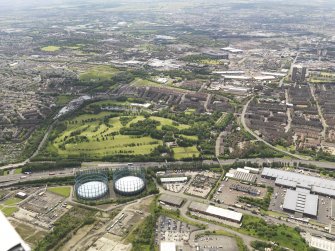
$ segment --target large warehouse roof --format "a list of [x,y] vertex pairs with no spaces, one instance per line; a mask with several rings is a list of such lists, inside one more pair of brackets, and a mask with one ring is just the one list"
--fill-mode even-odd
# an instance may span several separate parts
[[180,207],[183,203],[184,200],[183,199],[179,197],[166,194],[162,194],[159,199],[159,201],[160,201],[173,205]]
[[298,212],[312,216],[317,216],[318,206],[318,196],[316,195],[312,195],[308,190],[304,189],[297,188],[296,190],[287,190],[284,200],[283,207],[283,209],[289,210],[293,211]]
[[254,183],[255,183],[257,176],[257,175],[250,173],[250,170],[244,169],[238,168],[240,169],[231,169],[226,175],[226,177],[235,179],[249,182]]
[[262,176],[268,177],[276,179],[276,184],[281,185],[285,185],[289,187],[294,187],[301,186],[308,187],[314,191],[322,194],[334,196],[335,192],[335,180],[332,180],[318,177],[310,176],[298,173],[281,170],[269,168],[264,168],[262,172]]
[[183,182],[187,181],[187,177],[169,177],[165,178],[162,178],[160,179],[162,183],[173,182]]
[[217,207],[209,205],[206,211],[209,214],[217,216],[223,218],[229,219],[240,222],[242,219],[242,213],[240,213],[230,210]]
[[2,213],[0,210],[0,251],[16,250],[20,248],[21,248],[22,251],[28,251],[32,250],[29,247],[22,239],[19,235],[14,228]]
[[191,211],[192,210],[199,211],[199,212],[212,215],[220,218],[224,218],[225,219],[234,221],[239,222],[242,220],[243,214],[231,210],[225,209],[218,207],[212,206],[197,202],[192,202],[189,207]]
[[319,238],[312,236],[310,242],[310,246],[319,249],[317,250],[330,251],[335,251],[335,242],[332,241]]

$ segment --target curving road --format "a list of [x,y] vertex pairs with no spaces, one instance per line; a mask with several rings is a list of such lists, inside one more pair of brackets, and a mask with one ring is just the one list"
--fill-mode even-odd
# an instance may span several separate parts
[[48,127],[48,128],[43,138],[39,144],[37,148],[33,154],[27,159],[23,161],[18,163],[5,165],[0,167],[0,170],[11,169],[21,167],[30,162],[32,158],[36,157],[39,152],[45,143],[52,129],[54,124],[55,124],[57,120],[54,120]]
[[309,160],[310,158],[304,156],[296,155],[298,154],[293,154],[288,151],[280,149],[272,145],[260,137],[247,126],[245,120],[245,115],[248,107],[250,103],[254,98],[253,96],[244,106],[243,109],[241,116],[241,123],[245,130],[252,135],[259,141],[263,142],[265,144],[269,147],[284,154],[296,159],[303,160]]

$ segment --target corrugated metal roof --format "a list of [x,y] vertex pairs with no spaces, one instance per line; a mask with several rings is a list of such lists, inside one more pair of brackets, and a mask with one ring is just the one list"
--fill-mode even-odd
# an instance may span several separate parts
[[312,192],[317,192],[324,195],[335,196],[335,180],[327,179],[318,177],[310,176],[298,173],[291,172],[277,169],[264,168],[262,172],[262,176],[270,177],[276,179],[276,184],[281,185],[285,185],[291,187],[296,187],[301,186],[299,187],[311,188]]
[[175,205],[176,205],[180,206],[183,202],[183,199],[179,197],[175,196],[173,196],[166,194],[162,194],[159,199],[159,201],[161,201]]
[[189,207],[191,210],[195,210],[201,212],[209,214],[226,219],[240,222],[242,220],[243,214],[241,213],[226,209],[205,204],[197,202],[192,202]]
[[318,196],[316,195],[310,194],[308,190],[302,189],[298,189],[296,190],[287,190],[286,193],[284,200],[283,207],[285,209],[302,213],[314,216],[317,216],[318,206]]
[[187,177],[170,177],[166,178],[162,178],[160,179],[162,183],[173,182],[183,182],[187,181]]
[[221,208],[209,205],[206,211],[209,214],[218,216],[224,218],[229,219],[240,222],[242,219],[242,213],[239,213],[234,211]]
[[314,247],[320,250],[329,251],[335,251],[335,242],[332,241],[319,238],[313,236],[312,238],[311,236],[310,246],[313,247]]

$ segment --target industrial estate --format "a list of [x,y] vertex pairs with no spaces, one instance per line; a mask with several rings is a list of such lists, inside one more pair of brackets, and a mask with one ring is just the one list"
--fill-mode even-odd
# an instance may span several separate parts
[[171,1],[127,0],[123,1],[83,0],[22,1],[12,0],[0,4],[0,251],[269,251],[335,251],[335,3],[331,0],[293,1],[283,0]]

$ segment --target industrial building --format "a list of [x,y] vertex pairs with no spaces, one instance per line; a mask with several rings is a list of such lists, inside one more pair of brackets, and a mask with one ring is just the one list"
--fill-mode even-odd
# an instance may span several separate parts
[[26,193],[22,192],[17,192],[19,193],[16,193],[15,197],[22,199],[23,199],[27,198],[28,195]]
[[187,182],[188,178],[186,177],[165,177],[163,178],[164,177],[160,178],[161,183],[170,183],[183,182]]
[[29,251],[31,250],[29,246],[25,243],[19,235],[14,228],[0,210],[0,250],[3,251]]
[[276,169],[264,168],[261,174],[262,177],[274,180],[276,185],[285,187],[290,188],[304,188],[308,190],[312,193],[326,196],[335,197],[335,180],[332,180],[318,177],[310,176],[299,173],[292,172]]
[[291,212],[296,212],[301,213],[305,216],[309,217],[316,218],[318,213],[318,195],[316,195],[310,194],[310,191],[305,189],[299,188],[295,189],[297,190],[287,190],[286,193],[284,200],[283,206],[283,210]]
[[164,194],[160,196],[159,201],[169,205],[177,207],[181,207],[184,201],[182,198],[176,196],[166,195],[168,194]]
[[226,177],[231,178],[238,180],[244,181],[252,183],[255,183],[257,178],[257,175],[251,172],[254,172],[250,170],[245,168],[238,168],[236,169],[231,169],[226,175]]
[[261,192],[260,191],[260,190],[253,187],[241,185],[239,184],[234,184],[230,186],[230,190],[231,189],[238,191],[244,192],[250,194],[250,195],[259,196]]
[[230,210],[217,207],[214,206],[196,202],[192,202],[189,207],[189,210],[195,212],[219,218],[224,220],[231,221],[237,223],[241,223],[243,215],[242,213],[237,212]]
[[333,240],[329,240],[317,237],[311,236],[308,241],[310,247],[316,248],[317,250],[326,251],[335,251],[335,242]]

